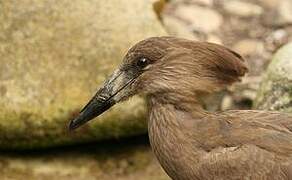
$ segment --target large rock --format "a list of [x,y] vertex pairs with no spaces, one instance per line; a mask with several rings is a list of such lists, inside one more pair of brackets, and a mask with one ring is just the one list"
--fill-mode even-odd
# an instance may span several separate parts
[[126,1],[114,0],[89,0],[85,1],[75,0],[45,0],[41,1],[33,0],[20,1],[14,0],[8,1],[1,1],[0,12],[0,97],[0,148],[22,148],[45,147],[124,136],[142,133],[146,131],[145,125],[143,100],[136,98],[129,102],[120,105],[78,131],[73,133],[67,131],[68,122],[92,96],[98,87],[119,63],[129,47],[138,41],[150,36],[166,35],[153,10],[152,3],[146,0],[130,0]]
[[271,63],[268,68],[263,80],[261,87],[258,92],[257,97],[255,103],[255,108],[259,109],[272,110],[283,111],[292,113],[292,42],[283,47],[277,52],[273,58]]

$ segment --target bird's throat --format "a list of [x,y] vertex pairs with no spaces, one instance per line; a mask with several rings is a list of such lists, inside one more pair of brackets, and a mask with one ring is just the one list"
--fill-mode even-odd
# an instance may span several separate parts
[[[148,128],[150,143],[153,150],[160,163],[166,172],[172,177],[178,176],[177,172],[182,172],[182,167],[185,161],[185,158],[193,157],[195,162],[197,157],[193,154],[195,151],[191,141],[192,138],[190,136],[192,128],[194,117],[201,118],[203,111],[201,107],[197,104],[193,102],[190,102],[190,99],[184,102],[179,100],[176,104],[174,101],[163,99],[162,95],[160,98],[150,97],[148,99],[148,105],[149,115]],[[190,150],[190,156],[188,156],[188,152],[185,150]],[[188,109],[193,107],[194,112]],[[188,167],[184,167],[184,169],[188,170]]]

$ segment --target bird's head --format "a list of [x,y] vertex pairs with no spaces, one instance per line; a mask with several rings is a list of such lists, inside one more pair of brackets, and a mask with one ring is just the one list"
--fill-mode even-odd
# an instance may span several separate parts
[[78,117],[71,121],[69,129],[74,129],[78,127],[104,112],[115,104],[119,102],[123,101],[136,94],[155,95],[166,93],[183,93],[188,94],[189,92],[206,93],[211,93],[221,89],[238,80],[246,73],[247,69],[244,61],[240,55],[222,46],[210,43],[192,41],[184,39],[171,37],[153,37],[139,42],[131,48],[125,56],[122,63],[105,82],[95,95],[81,111]]

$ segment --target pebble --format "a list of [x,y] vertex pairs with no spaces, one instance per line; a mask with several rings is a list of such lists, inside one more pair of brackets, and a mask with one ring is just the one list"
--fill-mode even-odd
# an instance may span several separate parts
[[233,47],[234,50],[242,55],[246,56],[247,55],[258,54],[263,52],[264,50],[264,46],[262,42],[258,40],[252,39],[244,39],[235,44]]
[[274,43],[281,44],[287,43],[288,41],[289,34],[283,29],[279,29],[275,31],[267,38],[270,38]]
[[208,6],[212,6],[214,2],[213,1],[215,0],[194,0],[193,2],[198,4]]
[[231,108],[233,105],[233,99],[230,95],[226,95],[222,100],[221,105],[221,110],[224,110],[222,111],[226,110],[231,109]]
[[270,8],[274,8],[278,6],[281,1],[282,0],[258,0],[260,3],[261,4],[265,7]]
[[222,41],[218,36],[211,34],[209,36],[208,34],[207,41],[209,42],[218,44],[222,44]]
[[279,29],[277,30],[276,30],[267,36],[266,40],[265,41],[265,48],[272,52],[279,48],[279,47],[283,45],[289,41],[289,34],[283,29]]
[[176,10],[176,15],[178,16],[189,23],[193,29],[194,30],[198,31],[202,31],[206,33],[212,32],[218,29],[221,25],[223,21],[221,14],[214,10],[206,7],[203,7],[195,5],[180,5]]
[[258,5],[241,1],[236,0],[225,0],[224,3],[223,7],[225,11],[231,14],[243,17],[246,17],[258,15],[262,14],[263,10],[262,7],[258,6]]
[[284,24],[288,24],[292,23],[292,0],[281,0],[280,5],[279,3],[278,9],[279,19],[280,23]]
[[280,41],[288,36],[287,32],[285,30],[281,29],[274,31],[272,34],[274,40],[279,41]]
[[190,28],[186,27],[188,26],[176,18],[171,16],[165,16],[163,20],[163,23],[165,28],[169,35],[170,35],[183,38],[194,40],[198,40],[199,38],[192,32]]

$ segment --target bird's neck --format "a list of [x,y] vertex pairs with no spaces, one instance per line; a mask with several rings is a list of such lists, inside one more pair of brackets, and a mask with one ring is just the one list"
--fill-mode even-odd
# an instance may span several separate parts
[[[196,96],[186,96],[179,94],[167,93],[169,94],[162,94],[150,96],[148,98],[149,121],[148,122],[149,139],[153,150],[161,164],[168,173],[179,172],[181,171],[181,167],[184,163],[184,157],[193,158],[193,161],[196,162],[200,152],[200,149],[194,149],[196,148],[193,144],[191,136],[193,131],[192,124],[196,119],[200,119],[206,115],[206,113],[201,106],[195,97]],[[198,152],[197,157],[193,152]],[[189,150],[190,156],[186,155],[188,154],[187,150]],[[167,167],[171,165],[173,167]]]
[[204,117],[209,114],[206,110],[204,110],[201,102],[200,99],[196,93],[191,93],[183,92],[179,93],[175,92],[169,92],[167,93],[162,93],[158,94],[150,95],[147,97],[148,101],[148,107],[150,115],[154,113],[158,115],[159,117],[153,117],[154,119],[158,118],[157,121],[160,121],[160,118],[162,123],[165,123],[165,125],[177,122],[181,122],[180,121],[181,118],[177,117],[169,118],[173,114],[178,114],[182,113],[184,114],[193,117],[190,119],[195,119]]
[[187,134],[187,130],[189,129],[193,130],[192,126],[193,122],[203,118],[209,114],[204,110],[194,94],[190,95],[175,93],[162,93],[160,94],[148,96],[147,101],[148,99],[148,111],[149,115],[148,128],[150,137],[156,140],[160,138],[168,138],[174,140],[181,136],[185,136]]

